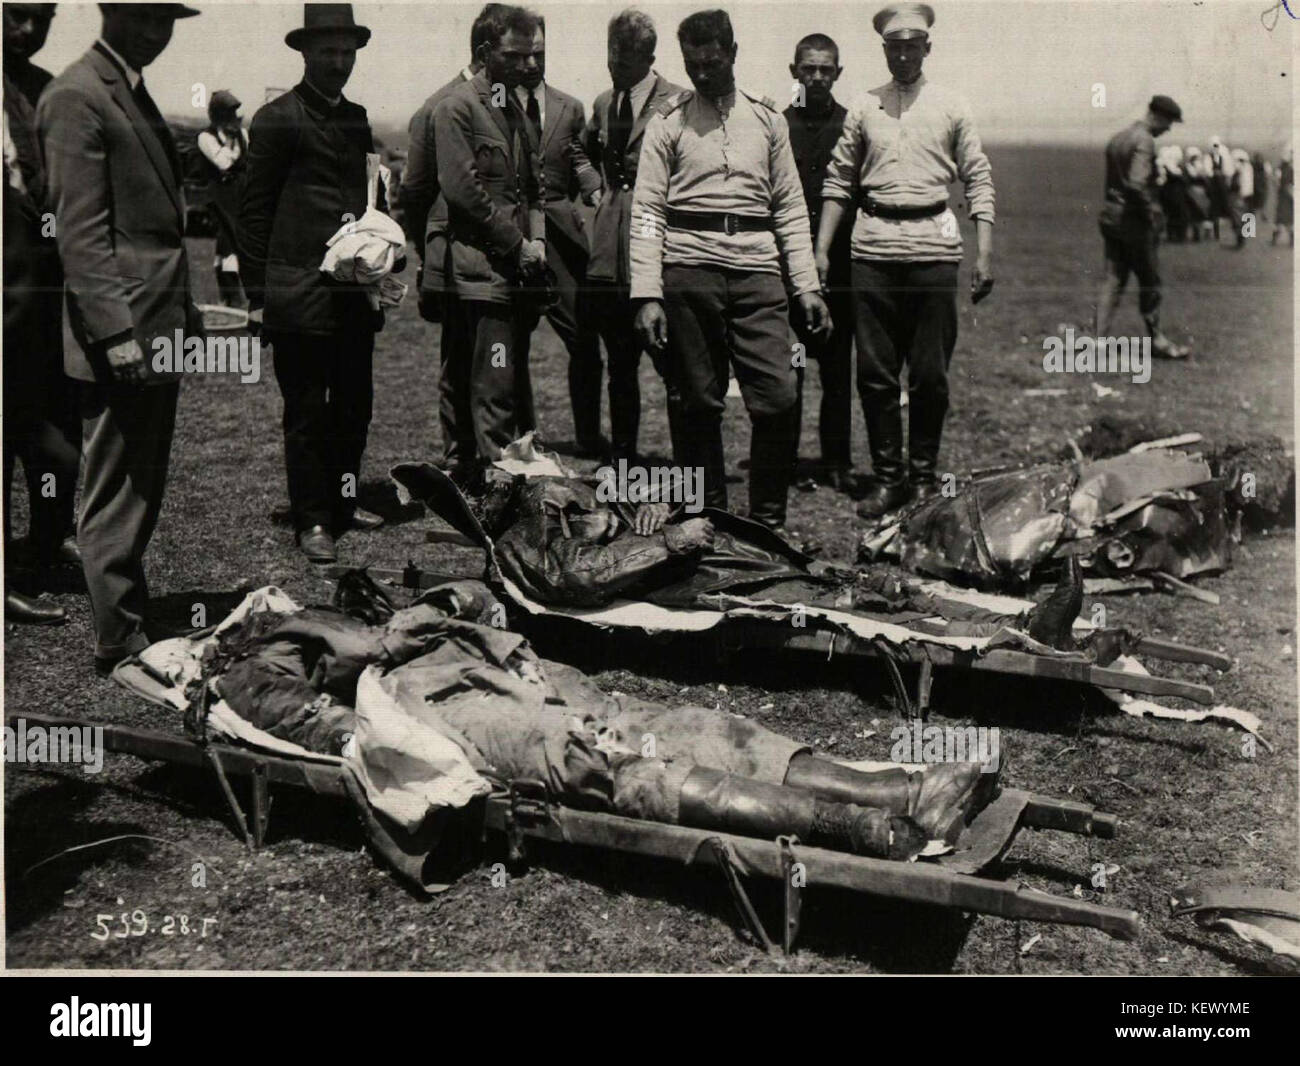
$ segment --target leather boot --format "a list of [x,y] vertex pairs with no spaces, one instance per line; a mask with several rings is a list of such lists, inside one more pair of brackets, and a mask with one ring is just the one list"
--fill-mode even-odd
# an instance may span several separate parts
[[806,791],[758,781],[697,766],[688,775],[679,792],[679,824],[769,839],[790,833],[811,844],[864,855],[895,859],[911,858],[925,846],[925,833],[909,818],[881,810],[823,800]]
[[928,497],[937,493],[937,463],[947,406],[946,399],[939,401],[926,396],[918,390],[912,393],[909,408],[909,425],[908,460],[910,484],[914,497]]
[[1042,643],[1059,650],[1074,650],[1073,624],[1082,609],[1083,601],[1083,578],[1081,566],[1077,555],[1070,555],[1067,560],[1058,584],[1045,600],[1031,610],[1026,626],[1029,636]]
[[900,814],[909,814],[914,810],[921,791],[921,775],[910,773],[901,767],[872,772],[858,771],[822,757],[805,753],[793,757],[790,761],[784,783],[788,787],[806,790],[823,799],[878,808]]
[[708,415],[688,417],[683,412],[680,422],[681,448],[675,451],[675,460],[678,466],[685,468],[699,468],[703,470],[704,505],[722,510],[727,510],[727,497],[725,461],[721,433],[721,418]]
[[6,590],[5,599],[5,618],[9,621],[23,624],[42,625],[52,625],[65,623],[67,619],[66,613],[61,606],[36,599],[12,590]]
[[891,391],[863,404],[873,468],[873,483],[857,509],[859,517],[876,518],[900,507],[911,499],[903,458],[903,442],[899,396]]
[[793,430],[796,424],[795,412],[785,414],[752,418],[749,488],[751,518],[772,529],[783,528],[786,520],[788,493],[793,469],[791,461],[794,448]]
[[935,763],[925,768],[916,807],[911,813],[912,818],[930,839],[954,844],[964,828],[998,793],[1002,761],[986,773],[980,763]]

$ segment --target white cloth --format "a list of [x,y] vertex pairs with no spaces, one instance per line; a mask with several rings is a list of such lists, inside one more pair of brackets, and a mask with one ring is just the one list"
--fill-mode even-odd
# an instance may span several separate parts
[[199,133],[196,141],[199,151],[220,171],[225,172],[238,161],[242,154],[241,139],[237,136],[231,137],[223,130],[218,130],[215,134],[207,129]]

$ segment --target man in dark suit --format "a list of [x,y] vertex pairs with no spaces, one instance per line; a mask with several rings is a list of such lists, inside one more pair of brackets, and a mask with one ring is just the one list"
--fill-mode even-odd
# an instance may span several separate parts
[[[437,230],[432,209],[439,197],[435,130],[432,116],[438,104],[459,86],[471,80],[484,66],[478,55],[493,11],[502,5],[489,2],[475,19],[471,29],[471,61],[455,78],[428,97],[409,122],[409,152],[399,194],[407,237],[418,248],[422,263]],[[455,292],[447,288],[436,292],[431,286],[433,275],[421,269],[419,288],[419,312],[428,322],[441,322],[440,343],[439,418],[442,433],[444,466],[451,468],[474,456],[476,450],[469,407],[469,378],[471,366],[467,344],[459,329],[463,317],[454,306]]]
[[84,486],[77,535],[94,617],[96,668],[103,672],[150,643],[142,625],[148,597],[142,558],[161,510],[179,391],[177,375],[158,372],[145,354],[156,338],[171,339],[178,330],[199,337],[203,332],[190,292],[179,157],[171,135],[140,73],[161,54],[171,39],[175,20],[199,13],[180,4],[104,4],[100,41],[45,88],[37,108],[37,127],[46,168],[66,286],[68,338],[64,342],[64,371],[78,382],[85,461]]
[[[605,185],[592,226],[590,260],[588,266],[588,309],[605,346],[608,365],[612,460],[636,461],[641,401],[637,373],[642,349],[632,327],[634,313],[629,299],[631,207],[643,134],[652,115],[683,89],[653,71],[658,36],[650,16],[630,8],[611,19],[608,29],[607,64],[613,87],[597,96],[585,137],[587,156],[603,173]],[[599,420],[601,367],[597,358],[589,378],[575,388],[571,371],[570,387],[576,401],[581,390]],[[679,402],[669,395],[670,426],[676,421]]]
[[383,520],[357,508],[356,490],[372,412],[372,360],[376,331],[382,327],[382,312],[372,310],[362,286],[337,282],[319,269],[329,240],[345,223],[362,218],[367,206],[367,158],[375,149],[365,109],[341,96],[361,48],[369,41],[370,31],[354,22],[350,4],[305,4],[305,25],[288,33],[285,43],[304,54],[304,78],[294,89],[260,108],[251,125],[249,162],[241,213],[246,281],[251,307],[262,311],[263,330],[274,347],[274,369],[284,402],[283,425],[290,506],[299,548],[312,563],[328,563],[336,560],[335,538],[351,528],[374,529]]
[[597,457],[605,453],[600,432],[599,379],[593,392],[587,384],[592,378],[591,366],[599,367],[599,338],[586,316],[579,297],[585,285],[589,254],[585,226],[572,198],[580,192],[589,204],[602,185],[600,175],[587,158],[582,143],[586,122],[582,102],[545,82],[545,22],[540,17],[533,43],[534,66],[528,67],[514,93],[531,124],[540,159],[539,192],[544,202],[546,259],[552,275],[553,297],[548,303],[545,315],[569,353],[569,380],[577,453]]
[[[852,351],[854,322],[850,275],[852,223],[846,218],[838,230],[830,251],[831,267],[825,298],[831,313],[833,332],[825,341],[810,332],[800,312],[792,312],[792,322],[806,355],[817,361],[822,389],[818,429],[821,448],[820,478],[835,490],[851,489]],[[797,98],[783,113],[789,127],[790,140],[805,195],[812,233],[816,233],[820,223],[821,193],[831,155],[842,132],[847,110],[833,98],[833,87],[842,72],[836,42],[822,34],[810,34],[799,41],[790,70],[799,88]],[[796,479],[796,486],[809,491],[817,486],[815,478],[803,477]],[[803,369],[799,373],[799,401],[797,409],[801,422]],[[796,461],[800,433],[795,430]]]
[[[35,104],[53,75],[29,61],[45,44],[55,4],[5,4],[3,9],[5,158],[4,217],[4,492],[10,492],[16,460],[21,457],[28,489],[30,524],[27,544],[32,562],[43,569],[59,563],[82,564],[73,533],[75,493],[79,464],[81,430],[73,387],[62,368],[62,276],[35,126]],[[63,608],[24,595],[6,580],[6,619],[33,624],[54,624],[66,620]],[[17,556],[12,539],[6,498],[4,531],[7,565]]]
[[454,293],[460,328],[472,353],[469,409],[478,456],[489,461],[499,458],[504,447],[533,426],[531,389],[528,377],[529,338],[539,319],[539,282],[546,263],[545,223],[534,164],[534,142],[528,121],[514,92],[535,63],[534,40],[541,23],[537,16],[523,8],[503,5],[493,13],[479,54],[485,68],[442,100],[433,111],[440,194],[425,262],[426,283],[437,291]]

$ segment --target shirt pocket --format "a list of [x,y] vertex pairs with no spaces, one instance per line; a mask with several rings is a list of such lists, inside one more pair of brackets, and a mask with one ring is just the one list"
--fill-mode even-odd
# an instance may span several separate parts
[[485,135],[474,136],[472,146],[476,169],[480,177],[504,182],[508,175],[507,144],[498,138]]

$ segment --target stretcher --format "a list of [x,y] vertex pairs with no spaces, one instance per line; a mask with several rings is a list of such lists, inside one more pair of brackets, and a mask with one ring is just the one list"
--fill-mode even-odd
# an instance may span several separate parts
[[[966,827],[953,850],[932,860],[905,862],[876,859],[805,845],[792,836],[766,840],[724,832],[648,822],[560,805],[539,782],[515,781],[465,810],[469,833],[481,842],[490,834],[504,835],[509,859],[518,864],[526,861],[530,841],[579,846],[720,870],[745,926],[764,948],[775,955],[792,952],[799,929],[804,890],[831,887],[881,899],[929,905],[1009,919],[1091,927],[1123,940],[1136,938],[1140,927],[1137,912],[1035,890],[997,878],[996,869],[1022,829],[1055,830],[1102,838],[1114,837],[1118,820],[1086,805],[1007,788]],[[212,772],[233,820],[250,851],[260,848],[268,831],[272,786],[299,789],[352,804],[363,821],[372,816],[345,760],[322,756],[298,757],[208,738],[202,741],[170,732],[103,723],[104,750]],[[762,878],[783,884],[783,907],[779,932],[770,936],[745,886],[748,880]],[[27,729],[98,725],[83,720],[24,713]],[[136,658],[117,669],[138,693],[147,690],[149,678]],[[236,781],[249,793],[248,813],[236,797]]]

